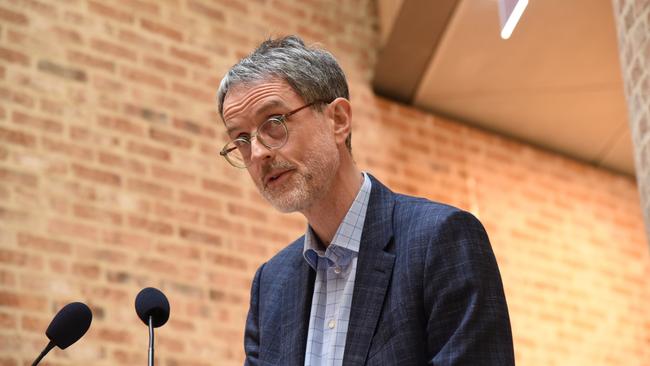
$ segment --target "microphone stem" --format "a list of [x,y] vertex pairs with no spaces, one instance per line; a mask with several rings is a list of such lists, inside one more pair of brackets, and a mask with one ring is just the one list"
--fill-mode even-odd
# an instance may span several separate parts
[[149,343],[148,362],[148,366],[154,366],[154,334],[153,319],[151,315],[150,315],[148,320],[149,334]]
[[49,351],[53,349],[55,345],[53,341],[50,341],[46,347],[45,347],[41,353],[37,358],[32,364],[32,366],[36,366],[45,356]]

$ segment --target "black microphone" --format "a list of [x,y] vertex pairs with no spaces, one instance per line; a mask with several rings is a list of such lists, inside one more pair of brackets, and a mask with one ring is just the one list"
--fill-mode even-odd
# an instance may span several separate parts
[[49,325],[46,331],[46,336],[51,340],[31,366],[37,365],[54,346],[65,349],[80,339],[88,330],[92,321],[92,313],[88,306],[79,302],[73,302],[63,307],[55,316]]
[[135,304],[136,313],[139,317],[149,328],[149,341],[148,364],[149,366],[153,366],[154,362],[154,329],[165,324],[169,318],[170,310],[170,306],[168,300],[160,290],[150,287],[141,290],[136,297]]

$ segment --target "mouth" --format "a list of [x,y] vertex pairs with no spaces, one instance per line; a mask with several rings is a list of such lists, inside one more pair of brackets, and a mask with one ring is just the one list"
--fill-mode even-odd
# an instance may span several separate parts
[[294,170],[292,169],[288,169],[290,170],[286,170],[269,173],[265,178],[264,182],[264,186],[267,187],[273,186],[278,184],[285,180],[290,174]]

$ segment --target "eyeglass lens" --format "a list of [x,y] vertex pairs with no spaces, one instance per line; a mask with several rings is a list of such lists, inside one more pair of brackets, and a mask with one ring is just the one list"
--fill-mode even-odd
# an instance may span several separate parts
[[[272,149],[281,147],[286,142],[288,134],[286,126],[282,120],[278,118],[271,118],[266,121],[259,127],[257,135],[258,141],[268,148]],[[251,140],[242,138],[232,141],[232,146],[227,146],[225,150],[227,159],[235,166],[243,167],[247,166],[250,161],[251,153]]]

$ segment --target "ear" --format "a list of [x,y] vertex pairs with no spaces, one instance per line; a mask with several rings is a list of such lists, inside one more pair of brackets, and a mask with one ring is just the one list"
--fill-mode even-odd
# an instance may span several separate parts
[[344,145],[346,139],[351,132],[352,113],[350,102],[344,98],[338,98],[331,102],[328,108],[329,116],[333,124],[333,131],[337,145],[342,144]]

